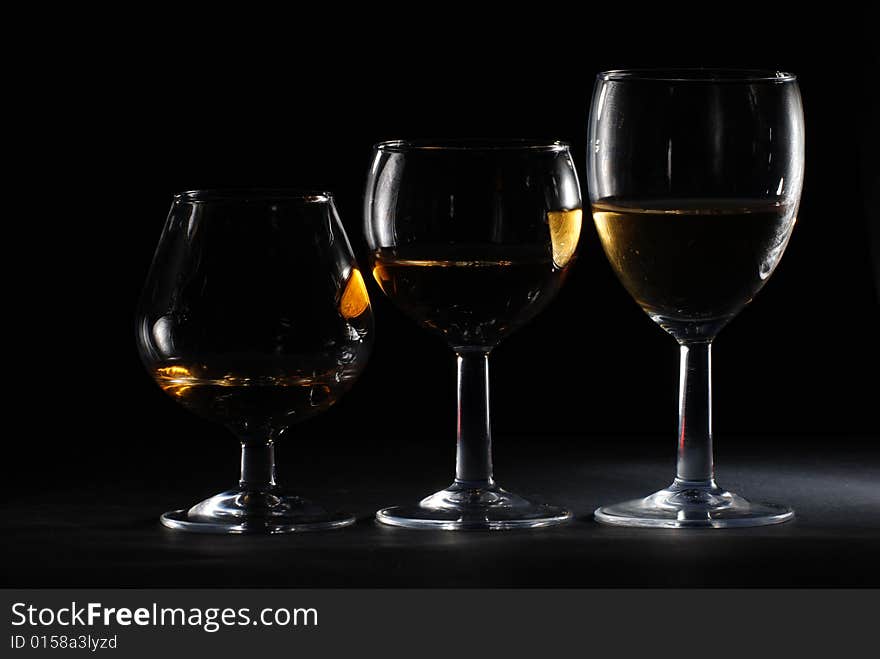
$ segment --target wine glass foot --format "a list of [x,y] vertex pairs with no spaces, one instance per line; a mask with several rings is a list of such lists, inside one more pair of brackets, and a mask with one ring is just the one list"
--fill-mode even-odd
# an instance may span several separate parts
[[792,520],[796,514],[790,507],[783,505],[750,501],[734,493],[721,489],[712,480],[708,483],[698,483],[676,480],[671,486],[646,497],[598,508],[593,515],[599,523],[620,526],[674,528],[725,528],[759,526],[783,523]]
[[416,529],[461,530],[500,530],[545,527],[566,523],[572,519],[572,512],[557,506],[533,502],[505,490],[494,484],[482,487],[473,487],[458,482],[449,487],[425,498],[419,504],[386,508],[376,512],[376,519],[383,524]]
[[264,491],[247,491],[236,489],[223,492],[203,501],[188,509],[165,512],[160,518],[162,524],[171,529],[191,532],[225,534],[275,534],[340,528],[355,523],[355,517],[344,513],[329,512],[321,506],[301,497],[288,494],[279,489]]

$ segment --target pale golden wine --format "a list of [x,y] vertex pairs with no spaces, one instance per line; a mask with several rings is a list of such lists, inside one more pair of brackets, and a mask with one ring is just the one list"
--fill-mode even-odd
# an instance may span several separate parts
[[603,247],[616,274],[634,299],[651,315],[667,321],[702,321],[732,317],[751,300],[774,270],[787,244],[795,219],[795,205],[780,202],[749,199],[666,199],[633,201],[603,200],[593,204],[593,216]]

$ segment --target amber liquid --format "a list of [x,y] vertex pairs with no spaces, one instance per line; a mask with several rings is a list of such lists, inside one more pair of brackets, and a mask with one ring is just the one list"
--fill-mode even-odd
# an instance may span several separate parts
[[795,220],[795,205],[775,201],[744,199],[686,199],[626,201],[605,199],[593,205],[593,215],[604,250],[619,279],[641,307],[659,322],[685,322],[719,320],[732,317],[753,298],[773,272],[788,242]]
[[564,280],[566,268],[555,265],[549,246],[420,245],[408,248],[382,249],[373,254],[373,275],[385,294],[408,315],[425,327],[441,335],[454,347],[490,347],[537,314],[554,295]]
[[208,376],[205,369],[176,365],[155,368],[154,376],[161,388],[174,399],[200,416],[223,424],[235,431],[241,433],[283,430],[294,423],[310,417],[330,407],[349,386],[354,376],[334,371],[295,375],[246,377],[230,373],[217,377]]

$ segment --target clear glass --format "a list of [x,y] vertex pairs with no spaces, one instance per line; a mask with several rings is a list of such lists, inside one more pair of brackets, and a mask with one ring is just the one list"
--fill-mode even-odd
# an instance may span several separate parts
[[397,307],[452,348],[457,358],[457,459],[455,480],[449,487],[416,503],[379,510],[376,519],[386,524],[415,528],[456,529],[499,529],[547,526],[568,521],[572,514],[561,507],[526,500],[499,487],[493,478],[489,400],[488,354],[498,342],[539,313],[561,287],[574,260],[583,219],[578,177],[566,144],[521,140],[439,141],[389,141],[376,146],[366,191],[365,222],[374,278]]
[[774,524],[792,519],[795,513],[785,505],[751,502],[718,486],[714,478],[712,443],[711,346],[716,334],[757,294],[777,266],[796,222],[804,169],[804,124],[800,93],[794,75],[773,71],[684,69],[661,71],[610,71],[597,76],[589,122],[588,183],[593,216],[605,253],[620,281],[645,312],[680,343],[679,427],[677,441],[677,473],[672,485],[648,497],[601,507],[595,513],[596,520],[608,524],[651,527],[726,527]]
[[225,533],[277,533],[341,527],[355,522],[351,515],[329,511],[286,490],[275,479],[275,444],[292,425],[325,411],[351,386],[365,365],[373,340],[373,319],[366,288],[329,193],[280,190],[246,190],[242,191],[193,191],[176,195],[158,246],[137,313],[137,343],[144,365],[165,393],[189,410],[230,430],[241,442],[241,467],[239,485],[186,509],[167,512],[160,519],[165,526],[186,531]]

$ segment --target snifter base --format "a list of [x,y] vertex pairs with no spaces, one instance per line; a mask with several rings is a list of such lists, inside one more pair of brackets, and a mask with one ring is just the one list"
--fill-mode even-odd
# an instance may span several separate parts
[[344,513],[329,512],[321,506],[301,497],[287,494],[277,489],[265,491],[246,491],[238,489],[224,492],[199,503],[187,510],[166,511],[160,518],[161,523],[168,528],[191,532],[225,534],[275,534],[340,528],[355,523],[355,517]]
[[670,487],[641,499],[637,499],[598,508],[593,515],[599,523],[619,526],[673,528],[723,528],[761,526],[786,522],[794,519],[794,511],[788,506],[776,504],[750,501],[734,493],[721,489],[712,480],[708,483],[698,483],[676,480]]
[[557,506],[533,502],[505,490],[494,484],[482,487],[474,487],[458,482],[445,489],[423,499],[418,505],[388,507],[377,512],[376,519],[383,524],[416,529],[459,530],[500,530],[545,527],[566,523],[572,519],[572,512]]

